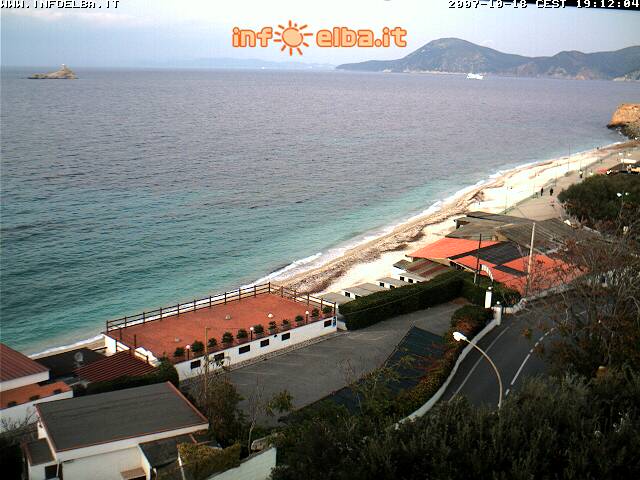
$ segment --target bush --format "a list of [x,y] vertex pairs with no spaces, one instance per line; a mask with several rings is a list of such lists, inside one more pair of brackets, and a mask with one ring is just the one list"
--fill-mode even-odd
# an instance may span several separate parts
[[237,444],[221,450],[212,448],[205,445],[198,445],[190,443],[182,443],[177,445],[180,458],[191,477],[195,480],[203,480],[209,478],[213,473],[218,472],[225,471],[231,468],[237,467],[240,463],[241,446]]
[[286,328],[290,326],[290,321],[287,319],[283,319],[282,322],[282,326]]
[[323,314],[328,315],[332,314],[333,312],[333,307],[326,305],[328,306],[324,306],[322,310]]
[[217,342],[216,338],[210,338],[208,341],[208,347],[212,349],[216,347],[217,346]]
[[232,333],[227,331],[227,332],[224,333],[222,337],[222,343],[225,344],[229,344],[233,343],[234,338]]
[[262,334],[264,333],[264,329],[263,325],[259,324],[258,324],[253,327],[254,329],[254,333],[258,334]]
[[315,318],[319,317],[320,313],[320,312],[318,308],[314,308],[311,313],[311,315],[314,319]]
[[[484,305],[485,299],[485,294],[488,287],[491,286],[491,281],[486,277],[480,276],[477,284],[473,284],[473,274],[469,273],[465,273],[463,277],[463,283],[460,295],[474,304],[479,305]],[[521,298],[520,293],[515,290],[510,289],[498,283],[494,283],[493,288],[492,303],[494,304],[498,301],[504,306],[511,306],[516,304]]]
[[236,338],[239,339],[245,339],[248,337],[248,333],[247,330],[243,329],[239,329],[236,335]]
[[162,383],[168,381],[179,388],[179,378],[176,368],[166,359],[161,359],[159,364],[155,371],[145,375],[133,377],[129,376],[124,376],[108,381],[91,383],[87,385],[85,393],[88,395],[131,388],[158,383]]
[[[275,331],[277,329],[277,325],[276,321],[270,321],[269,324],[269,330]],[[284,321],[283,319],[283,325],[284,323],[285,319]]]
[[174,352],[174,357],[179,358],[179,357],[183,357],[185,355],[185,351],[184,347],[177,347]]
[[374,293],[365,297],[361,297],[348,303],[340,305],[340,312],[345,318],[348,330],[353,330],[366,327],[395,316],[416,311],[449,301],[459,296],[462,289],[464,272],[456,271],[451,271],[442,274],[427,282],[412,284],[397,288]]
[[304,317],[301,315],[297,315],[295,318],[296,323],[299,324],[303,323],[304,321]]
[[191,349],[194,354],[196,354],[200,353],[204,351],[204,345],[201,341],[197,340],[194,340],[191,345]]

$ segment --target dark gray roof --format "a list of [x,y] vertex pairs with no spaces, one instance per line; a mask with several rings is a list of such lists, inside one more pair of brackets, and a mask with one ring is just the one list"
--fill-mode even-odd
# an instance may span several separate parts
[[[534,246],[536,250],[545,251],[556,249],[563,246],[569,241],[573,241],[577,242],[593,238],[594,234],[590,233],[585,230],[575,229],[558,219],[548,219],[536,223],[536,228],[534,240]],[[515,225],[506,225],[497,229],[498,233],[509,240],[529,249],[533,222],[529,221],[529,223],[523,223]]]
[[53,461],[53,456],[46,439],[39,439],[25,444],[24,447],[26,455],[30,465],[35,466]]
[[171,383],[167,382],[134,388],[50,402],[44,402],[36,405],[40,417],[55,450],[59,451],[75,449],[97,444],[206,424],[207,420]]
[[[530,223],[532,220],[525,218],[512,216],[508,215],[488,213],[489,212],[474,211],[476,212],[469,212],[466,216],[473,219],[488,220],[498,222],[505,224],[510,223]],[[460,221],[465,219],[459,219]]]
[[74,370],[79,367],[74,357],[78,352],[82,354],[82,365],[87,365],[106,357],[88,348],[81,348],[35,359],[35,361],[50,369],[50,378],[54,379],[71,376],[75,376]]

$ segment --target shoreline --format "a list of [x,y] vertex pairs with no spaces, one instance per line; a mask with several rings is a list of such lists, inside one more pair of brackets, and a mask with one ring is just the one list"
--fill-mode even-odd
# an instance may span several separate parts
[[[270,281],[297,290],[301,293],[324,293],[360,283],[370,282],[390,274],[393,263],[405,258],[407,254],[446,235],[455,228],[453,220],[472,210],[480,210],[499,213],[504,211],[505,204],[511,207],[530,197],[543,186],[547,188],[555,179],[580,168],[593,167],[595,163],[611,154],[629,147],[630,141],[620,141],[567,156],[532,162],[494,173],[486,179],[461,189],[449,197],[435,202],[426,209],[402,222],[379,228],[380,234],[365,233],[359,242],[351,246],[335,247],[295,261],[245,286]],[[94,336],[63,345],[53,346],[28,354],[32,359],[96,344],[102,336],[98,331]],[[313,264],[332,251],[340,252],[335,256],[317,265]],[[291,273],[299,268],[304,270]]]
[[594,170],[594,164],[629,146],[629,142],[622,141],[575,153],[570,156],[559,157],[521,165],[492,175],[486,180],[465,188],[445,200],[436,202],[421,214],[412,217],[405,222],[394,226],[392,230],[373,239],[347,249],[343,254],[309,270],[290,275],[283,271],[278,275],[270,274],[271,280],[304,293],[318,294],[336,290],[359,283],[370,282],[390,274],[393,263],[404,258],[407,254],[446,235],[454,229],[454,220],[472,210],[480,210],[498,214],[530,197],[542,187],[549,188],[558,178],[581,169],[587,173]]

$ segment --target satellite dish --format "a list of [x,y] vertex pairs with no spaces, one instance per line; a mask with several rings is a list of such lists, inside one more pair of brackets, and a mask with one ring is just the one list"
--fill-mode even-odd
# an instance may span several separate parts
[[80,351],[79,351],[74,354],[74,359],[76,363],[78,366],[82,364],[84,357],[83,358],[83,353]]

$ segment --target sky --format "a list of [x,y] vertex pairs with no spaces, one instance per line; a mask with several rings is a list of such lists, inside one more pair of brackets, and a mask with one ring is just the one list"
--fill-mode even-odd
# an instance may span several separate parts
[[524,9],[505,7],[501,10],[484,7],[468,9],[449,9],[447,0],[320,0],[303,2],[299,0],[121,0],[117,8],[106,8],[106,0],[97,0],[103,9],[3,9],[0,18],[1,62],[2,66],[52,66],[64,63],[73,67],[173,66],[197,59],[222,57],[251,58],[273,61],[288,61],[289,57],[273,44],[267,48],[241,49],[231,47],[232,27],[259,29],[266,25],[274,27],[290,20],[308,24],[311,32],[340,25],[355,29],[366,28],[378,31],[385,27],[400,26],[407,30],[407,46],[403,48],[320,48],[314,45],[304,49],[303,55],[292,57],[296,61],[337,64],[363,60],[400,58],[430,41],[444,37],[456,37],[506,52],[532,56],[552,55],[563,50],[578,50],[586,52],[613,50],[640,44],[640,12],[566,9],[538,9],[531,5]]

